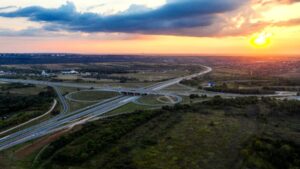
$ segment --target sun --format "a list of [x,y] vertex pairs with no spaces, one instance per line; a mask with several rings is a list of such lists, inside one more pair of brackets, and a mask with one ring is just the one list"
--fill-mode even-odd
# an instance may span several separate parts
[[251,45],[257,48],[264,48],[270,45],[271,41],[271,35],[270,33],[262,32],[264,33],[257,34],[252,37],[250,41]]

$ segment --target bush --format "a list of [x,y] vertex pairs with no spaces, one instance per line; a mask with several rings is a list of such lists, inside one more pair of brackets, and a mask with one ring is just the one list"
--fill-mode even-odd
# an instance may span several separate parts
[[296,168],[300,166],[300,160],[299,162],[300,154],[300,146],[294,143],[289,141],[279,140],[275,140],[264,138],[259,137],[255,137],[250,140],[248,144],[245,148],[241,150],[241,154],[244,159],[243,162],[243,168],[266,169],[281,169]]

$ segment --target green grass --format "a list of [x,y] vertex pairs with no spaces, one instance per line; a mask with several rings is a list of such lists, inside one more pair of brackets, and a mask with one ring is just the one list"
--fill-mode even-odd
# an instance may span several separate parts
[[114,76],[121,77],[119,76],[123,77],[122,76],[130,78],[135,78],[139,80],[140,81],[159,81],[167,79],[175,78],[181,76],[187,75],[188,72],[187,72],[180,70],[168,70],[170,71],[159,72],[159,74],[158,76],[158,72],[148,71],[135,73],[121,74],[114,74]]
[[80,101],[74,101],[68,100],[68,102],[70,106],[70,112],[71,112],[87,107],[96,103],[119,95],[118,93],[114,92],[110,92],[92,91],[79,91],[81,92],[71,94],[70,97],[73,99],[78,100]]
[[79,91],[81,92],[77,92],[70,95],[71,98],[76,100],[91,101],[98,101],[111,98],[119,95],[119,93],[115,92],[111,92],[95,91]]
[[70,108],[70,112],[71,112],[84,108],[89,106],[95,104],[95,102],[81,102],[67,101],[69,104]]
[[68,94],[72,92],[78,91],[81,90],[77,88],[65,87],[59,87],[63,95],[64,95]]
[[[137,168],[150,168],[169,169],[192,168],[229,168],[233,161],[232,156],[230,157],[224,156],[224,152],[232,154],[237,154],[238,148],[243,140],[245,139],[253,132],[254,126],[253,124],[246,126],[247,132],[244,131],[245,127],[238,119],[230,118],[224,118],[224,116],[209,116],[192,113],[188,113],[181,116],[180,122],[165,131],[166,133],[161,137],[157,136],[157,144],[146,148],[139,148],[132,154],[134,161],[137,165]],[[154,132],[161,132],[158,126]],[[213,121],[214,125],[210,125]]]
[[[40,86],[38,85],[26,87],[26,85],[16,84],[12,84],[6,83],[8,84],[0,84],[0,93],[6,93],[8,92],[13,94],[30,95],[36,95],[40,93],[41,92],[46,90],[46,87],[44,86]],[[22,87],[23,86],[25,87]]]
[[106,115],[114,115],[126,113],[131,113],[137,110],[142,110],[153,109],[153,107],[147,106],[139,105],[132,103],[128,103],[130,104],[127,104],[119,108],[105,114]]
[[15,89],[9,90],[10,93],[19,94],[33,95],[37,95],[39,93],[43,91],[45,91],[44,87],[39,86],[37,87],[31,87],[27,88]]
[[160,105],[165,103],[160,102],[158,99],[159,96],[148,95],[150,96],[145,96],[141,97],[138,101],[141,103],[152,105],[156,106],[154,105]]
[[169,91],[185,91],[190,90],[188,88],[178,84],[176,84],[171,86],[170,86],[164,89],[164,90]]

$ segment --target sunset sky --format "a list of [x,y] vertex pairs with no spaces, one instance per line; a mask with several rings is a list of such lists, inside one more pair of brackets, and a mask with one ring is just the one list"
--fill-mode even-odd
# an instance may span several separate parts
[[241,55],[295,55],[300,54],[300,0],[67,0],[0,0],[0,52],[55,52],[78,53],[117,54],[158,54]]

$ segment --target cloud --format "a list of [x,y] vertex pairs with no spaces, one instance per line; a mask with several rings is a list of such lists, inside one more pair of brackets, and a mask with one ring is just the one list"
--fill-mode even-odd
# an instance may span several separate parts
[[291,4],[300,2],[300,0],[253,0],[254,2],[263,6],[275,4]]
[[275,0],[280,3],[290,4],[300,2],[300,0]]
[[0,10],[5,10],[9,9],[16,8],[16,6],[6,6],[4,7],[0,7]]
[[94,5],[87,8],[88,11],[96,9],[100,7],[106,6],[105,5],[103,2],[102,4]]
[[280,26],[284,27],[289,26],[299,26],[300,24],[300,18],[294,18],[296,19],[292,19],[285,21],[276,22],[272,23],[274,26]]
[[45,30],[57,31],[61,30],[76,31],[91,33],[98,32],[116,32],[131,33],[154,34],[177,35],[202,36],[209,36],[219,30],[213,29],[205,29],[218,22],[223,22],[217,15],[233,11],[249,0],[169,0],[166,4],[156,9],[149,9],[145,7],[136,5],[131,6],[128,10],[117,14],[105,16],[99,14],[87,12],[83,13],[77,12],[76,7],[70,1],[58,8],[45,8],[38,6],[25,7],[11,12],[0,12],[0,16],[12,18],[19,17],[24,17],[32,21],[45,23]]
[[0,36],[11,37],[21,37],[25,36],[23,37],[32,36],[30,37],[35,36],[40,36],[40,35],[43,31],[43,30],[36,28],[26,28],[28,29],[18,30],[4,29],[0,29]]

